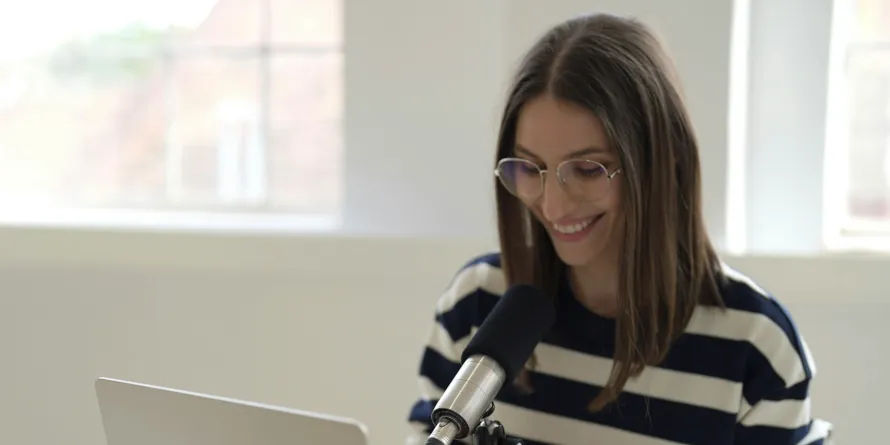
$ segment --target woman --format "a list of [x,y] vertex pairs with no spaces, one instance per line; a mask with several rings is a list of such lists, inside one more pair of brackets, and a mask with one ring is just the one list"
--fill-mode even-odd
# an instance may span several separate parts
[[509,434],[533,443],[634,445],[657,444],[825,444],[831,426],[809,416],[809,386],[815,371],[807,347],[784,308],[751,281],[721,263],[706,234],[702,213],[698,145],[671,66],[651,32],[639,22],[609,15],[590,15],[570,20],[551,30],[530,50],[516,76],[504,111],[497,151],[496,181],[501,253],[479,257],[462,268],[438,303],[436,322],[420,368],[422,398],[414,406],[409,418],[428,435],[432,408],[459,368],[461,350],[508,286],[529,282],[551,295],[557,303],[557,324],[537,349],[524,374],[498,396],[494,418],[502,422]]

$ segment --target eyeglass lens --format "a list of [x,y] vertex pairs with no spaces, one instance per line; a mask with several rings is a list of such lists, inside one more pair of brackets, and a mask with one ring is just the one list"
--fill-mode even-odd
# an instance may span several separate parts
[[[609,185],[608,173],[605,167],[598,162],[586,160],[570,160],[560,164],[557,170],[560,181],[567,191],[572,194],[575,198],[591,200],[598,199],[607,193]],[[531,161],[520,159],[505,159],[498,164],[498,177],[508,191],[521,199],[535,199],[543,193],[545,175],[537,165]]]

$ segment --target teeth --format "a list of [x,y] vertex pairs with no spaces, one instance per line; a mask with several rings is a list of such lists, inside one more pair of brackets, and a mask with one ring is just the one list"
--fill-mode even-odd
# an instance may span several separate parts
[[583,230],[587,227],[593,222],[594,218],[589,219],[589,220],[571,225],[561,225],[553,224],[553,228],[557,231],[561,233],[567,234],[571,234],[579,232]]

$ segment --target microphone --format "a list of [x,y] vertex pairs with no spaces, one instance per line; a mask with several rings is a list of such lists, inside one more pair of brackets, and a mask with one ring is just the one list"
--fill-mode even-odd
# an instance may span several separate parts
[[469,436],[485,415],[489,415],[495,398],[505,383],[513,381],[522,369],[537,345],[555,321],[556,313],[553,301],[530,285],[516,285],[509,288],[484,321],[462,354],[462,366],[436,405],[431,416],[435,427],[424,445],[449,445],[456,439],[461,439]]

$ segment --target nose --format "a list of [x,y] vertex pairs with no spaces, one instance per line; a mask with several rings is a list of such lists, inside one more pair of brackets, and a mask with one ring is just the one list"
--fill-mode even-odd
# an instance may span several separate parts
[[577,204],[566,192],[565,188],[560,183],[556,174],[548,174],[545,179],[545,183],[541,198],[541,209],[544,217],[550,221],[558,221],[568,216],[574,211]]

